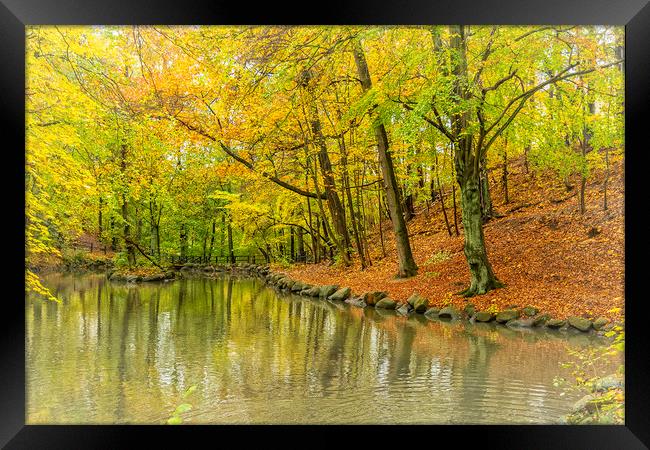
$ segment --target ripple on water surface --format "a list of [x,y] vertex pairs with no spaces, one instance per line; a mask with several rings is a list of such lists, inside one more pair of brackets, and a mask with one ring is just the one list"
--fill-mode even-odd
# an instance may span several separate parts
[[[405,318],[390,312],[354,308],[346,304],[280,295],[257,280],[228,278],[181,280],[169,283],[146,284],[135,288],[107,281],[103,275],[52,275],[44,280],[64,301],[61,305],[29,297],[26,302],[27,402],[28,423],[163,423],[180,403],[190,403],[193,409],[182,416],[186,423],[552,423],[570,409],[575,396],[564,395],[553,384],[553,377],[565,374],[559,364],[569,359],[568,350],[583,345],[601,345],[591,337],[568,338],[556,333],[513,331],[458,322],[428,321],[421,316]],[[185,399],[182,394],[194,384],[197,389]]]

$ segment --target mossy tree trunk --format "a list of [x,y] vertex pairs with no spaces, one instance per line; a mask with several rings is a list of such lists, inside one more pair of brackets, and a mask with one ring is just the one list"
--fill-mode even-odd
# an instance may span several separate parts
[[489,261],[485,244],[482,211],[479,192],[479,184],[473,175],[459,181],[461,193],[462,219],[464,234],[464,251],[470,272],[470,286],[460,294],[467,296],[482,294],[502,286],[496,277]]
[[[485,293],[502,285],[495,275],[488,258],[483,231],[483,212],[484,206],[481,201],[481,192],[484,188],[480,174],[482,169],[481,161],[485,158],[486,149],[474,143],[474,137],[466,132],[469,122],[470,113],[469,108],[465,108],[452,116],[452,129],[454,149],[454,161],[456,172],[456,179],[460,187],[461,195],[462,220],[464,232],[464,250],[470,273],[470,286],[459,294],[466,296],[471,296]],[[469,103],[471,94],[468,89],[467,78],[466,43],[464,26],[452,25],[450,29],[451,36],[450,44],[453,54],[452,74],[454,75],[454,94],[463,102]]]

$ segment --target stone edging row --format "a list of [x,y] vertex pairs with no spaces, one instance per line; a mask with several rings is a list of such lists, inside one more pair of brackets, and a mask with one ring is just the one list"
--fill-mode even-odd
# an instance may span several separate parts
[[556,330],[571,328],[583,332],[593,332],[602,334],[617,325],[602,316],[593,321],[579,316],[571,316],[566,319],[553,318],[549,313],[542,313],[536,308],[530,305],[523,308],[512,305],[507,309],[498,312],[478,311],[472,303],[468,303],[461,312],[452,305],[445,306],[441,308],[429,307],[427,299],[415,293],[405,302],[398,302],[389,298],[387,293],[382,291],[371,291],[355,296],[349,287],[341,287],[337,285],[314,285],[291,279],[287,274],[280,272],[272,272],[268,266],[248,264],[231,267],[231,271],[242,272],[262,278],[265,282],[277,288],[281,291],[308,297],[338,301],[343,301],[357,307],[373,307],[379,309],[395,310],[402,315],[408,315],[414,313],[446,319],[467,320],[471,322],[495,322],[512,328],[543,327]]
[[269,266],[244,263],[222,266],[187,264],[178,271],[167,271],[145,277],[108,272],[108,276],[111,281],[142,282],[155,281],[167,281],[180,277],[185,273],[208,275],[224,272],[244,274],[258,277],[281,291],[308,297],[345,302],[360,308],[371,307],[379,309],[394,310],[405,316],[414,313],[437,318],[487,323],[492,321],[513,328],[523,328],[544,327],[555,330],[574,329],[584,332],[594,332],[602,334],[617,325],[602,316],[593,321],[579,316],[572,316],[565,319],[552,318],[549,313],[542,313],[534,306],[519,307],[513,304],[506,309],[498,312],[478,311],[473,304],[469,302],[461,312],[452,305],[437,307],[429,307],[427,299],[415,293],[405,302],[399,302],[389,298],[385,291],[371,291],[355,296],[349,287],[341,287],[337,285],[314,285],[291,279],[287,274],[280,272],[272,272]]

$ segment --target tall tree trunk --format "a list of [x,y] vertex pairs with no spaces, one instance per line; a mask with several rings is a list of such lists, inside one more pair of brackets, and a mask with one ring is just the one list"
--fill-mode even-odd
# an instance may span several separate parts
[[[488,259],[483,230],[482,213],[480,199],[480,169],[479,164],[482,154],[482,149],[474,147],[472,136],[467,133],[469,113],[468,109],[455,113],[452,117],[452,132],[454,136],[456,177],[461,191],[462,220],[463,224],[465,241],[464,250],[470,273],[470,286],[460,293],[466,296],[471,296],[485,293],[502,285],[496,277]],[[450,33],[450,48],[452,52],[452,68],[454,95],[469,102],[470,94],[466,88],[467,82],[466,41],[464,25],[453,25],[449,27]]]
[[507,140],[504,141],[503,162],[503,168],[502,177],[504,192],[504,201],[506,205],[510,202],[509,198],[508,187],[508,163],[507,144]]
[[363,171],[360,176],[359,171],[354,172],[356,173],[355,181],[357,186],[356,189],[356,196],[360,220],[358,225],[360,234],[361,234],[362,246],[365,252],[365,259],[369,267],[372,263],[369,252],[367,236],[366,232],[367,226],[367,216],[366,214],[364,196],[360,186],[365,182],[366,166],[364,162],[363,167]]
[[159,261],[160,257],[160,246],[159,227],[157,224],[153,224],[151,232],[151,252]]
[[152,255],[160,262],[160,238],[159,221],[159,217],[157,218],[155,213],[156,207],[154,200],[150,200],[149,205],[149,209],[150,215],[149,220],[151,224],[150,249]]
[[[404,200],[404,207],[405,221],[408,222],[414,218],[415,216],[415,210],[413,194],[409,193],[408,195],[405,195]],[[404,191],[406,190],[404,187]]]
[[110,218],[110,223],[111,243],[111,249],[112,251],[116,251],[117,247],[117,240],[115,230],[115,218],[112,214]]
[[347,148],[345,144],[345,139],[342,133],[339,139],[339,146],[341,153],[341,161],[343,172],[343,188],[346,193],[350,220],[357,249],[362,269],[366,269],[367,265],[364,250],[361,242],[359,230],[359,217],[355,212],[352,197],[348,174]]
[[216,219],[212,219],[210,242],[207,255],[209,260],[211,258],[214,244],[214,241],[216,229]]
[[285,258],[285,254],[284,235],[284,230],[280,229],[278,233],[280,237],[278,246],[279,250],[280,257],[283,259]]
[[135,241],[138,242],[141,240],[142,228],[142,218],[137,204],[136,202],[135,209],[135,218],[136,226]]
[[320,222],[318,219],[318,215],[316,215],[315,219],[316,225],[315,234],[312,234],[312,238],[314,241],[315,252],[315,256],[314,263],[318,263],[321,261],[321,257],[320,234]]
[[209,234],[209,230],[206,229],[204,233],[203,234],[202,253],[202,257],[205,261],[205,259],[207,255],[207,249],[208,243],[207,245]]
[[180,227],[179,237],[180,245],[180,254],[181,258],[188,256],[187,252],[188,248],[188,240],[187,231],[185,223],[182,223]]
[[103,212],[103,198],[100,196],[98,200],[98,231],[100,243],[102,241],[103,227],[103,220],[102,216]]
[[226,231],[227,233],[226,227],[227,229],[226,222],[226,216],[225,212],[222,211],[221,216],[220,238],[220,248],[219,255],[220,257],[224,257],[224,253],[226,241]]
[[297,228],[297,250],[298,256],[297,260],[301,262],[305,262],[305,257],[304,236],[304,232],[303,228],[298,227],[300,228]]
[[128,263],[130,267],[136,266],[136,260],[135,249],[131,241],[131,226],[129,222],[128,211],[128,202],[124,194],[122,196],[122,206],[121,210],[122,214],[122,218],[124,223],[123,230],[123,234]]
[[432,203],[436,200],[438,194],[436,190],[436,186],[433,175],[430,180],[429,190],[430,192],[430,199]]
[[331,161],[329,156],[326,142],[322,132],[322,127],[319,115],[318,104],[313,94],[313,74],[308,70],[303,72],[301,82],[307,94],[308,106],[310,118],[310,125],[318,151],[318,159],[324,186],[328,207],[334,227],[331,237],[335,244],[339,255],[344,266],[349,266],[351,263],[349,255],[350,240],[346,225],[345,212],[337,192]]
[[530,146],[528,145],[527,144],[524,148],[524,161],[525,173],[528,174],[529,174],[529,160],[528,155],[530,151]]
[[[457,237],[461,234],[459,232],[458,221],[457,203],[456,198],[456,183],[452,182],[456,178],[455,163],[453,162],[451,163],[452,183],[452,201],[455,233]],[[451,156],[449,157],[453,159],[453,148]]]
[[444,201],[444,197],[439,177],[439,170],[437,150],[434,154],[435,156],[435,174],[438,186],[439,194],[443,215],[448,233],[451,238],[452,235],[451,229]]
[[[413,193],[408,191],[406,183],[405,182],[402,186],[401,190],[403,201],[404,217],[406,222],[412,220],[415,215],[414,200]],[[412,165],[407,163],[407,173],[411,173],[412,169]]]
[[382,220],[382,207],[381,209],[382,202],[381,189],[377,189],[378,195],[378,225],[381,245],[382,249],[382,253],[383,257],[386,257],[386,252],[383,233]]
[[604,193],[603,202],[603,210],[607,211],[607,183],[609,180],[609,147],[605,147],[605,182],[603,187],[605,191]]
[[[581,149],[582,161],[584,166],[581,171],[581,183],[579,195],[580,206],[579,210],[582,215],[586,212],[586,206],[585,199],[587,176],[586,177],[587,165],[586,155],[591,144],[592,131],[587,124],[587,118],[595,113],[595,105],[593,102],[589,102],[587,106],[588,110],[584,112],[584,118],[583,135]],[[587,91],[589,88],[587,85]]]
[[479,196],[479,185],[469,177],[461,182],[461,192],[462,220],[465,240],[464,251],[470,271],[470,286],[461,293],[466,296],[479,295],[503,286],[496,277],[487,256],[483,228],[483,222]]
[[266,243],[266,253],[268,256],[267,262],[271,263],[272,253],[272,249],[270,244],[268,243]]
[[[261,252],[265,260],[265,263],[270,263],[270,257],[268,251],[265,251],[263,248],[258,246],[259,251]],[[268,246],[267,249],[268,250]]]
[[[412,255],[407,228],[399,196],[398,185],[396,179],[386,131],[382,123],[374,116],[373,121],[373,127],[377,144],[384,185],[394,231],[398,256],[398,276],[402,278],[416,276],[418,268]],[[364,52],[359,39],[354,39],[354,58],[363,91],[366,92],[373,88]]]
[[310,233],[311,244],[313,257],[313,261],[316,265],[320,261],[319,240],[318,231],[314,229],[312,215],[312,211],[310,198],[307,198],[308,214],[308,222]]
[[[127,258],[129,266],[132,267],[136,265],[136,258],[135,249],[132,243],[131,230],[128,214],[128,202],[124,190],[122,193],[122,205],[121,209],[123,224],[123,236],[125,244],[125,248],[127,253]],[[127,147],[124,143],[121,147],[121,154],[120,167],[122,175],[126,176],[127,161],[126,160]]]
[[479,176],[481,189],[480,192],[481,208],[482,220],[486,222],[493,217],[493,209],[490,192],[489,185],[489,181],[487,167],[487,159],[484,152],[480,160],[480,169]]
[[235,260],[234,249],[232,233],[232,224],[230,218],[228,218],[227,223],[227,227],[228,249],[228,253],[231,264],[235,264]]
[[318,207],[319,205],[320,217],[317,213],[317,223],[321,225],[317,227],[318,231],[317,237],[320,238],[320,226],[322,226],[323,230],[324,241],[326,245],[324,248],[323,254],[324,258],[328,249],[330,254],[330,258],[333,258],[332,253],[333,252],[332,248],[333,244],[331,243],[330,238],[329,228],[325,211],[322,200],[320,196],[320,190],[316,173],[316,167],[317,163],[315,160],[314,165],[315,167],[312,173],[313,176],[314,186],[318,196],[317,201]]

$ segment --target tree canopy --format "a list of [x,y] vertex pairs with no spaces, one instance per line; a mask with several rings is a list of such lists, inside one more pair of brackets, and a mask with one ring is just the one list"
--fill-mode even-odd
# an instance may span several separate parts
[[[93,235],[114,251],[119,265],[160,264],[171,255],[231,256],[244,253],[268,261],[330,261],[344,265],[372,265],[368,234],[381,221],[391,221],[399,251],[396,274],[407,277],[418,272],[409,245],[408,224],[418,205],[439,201],[456,211],[456,188],[470,276],[466,296],[484,293],[502,283],[492,271],[483,237],[483,224],[493,217],[488,170],[502,163],[507,184],[507,159],[523,156],[532,169],[553,169],[562,180],[579,174],[583,192],[591,168],[608,166],[607,150],[623,146],[623,28],[617,27],[539,26],[296,27],[250,26],[233,27],[189,26],[28,26],[27,30],[26,129],[26,240],[28,261],[63,250],[84,233]],[[444,214],[449,235],[459,226],[455,213]],[[31,273],[31,286],[38,287],[38,278]]]

